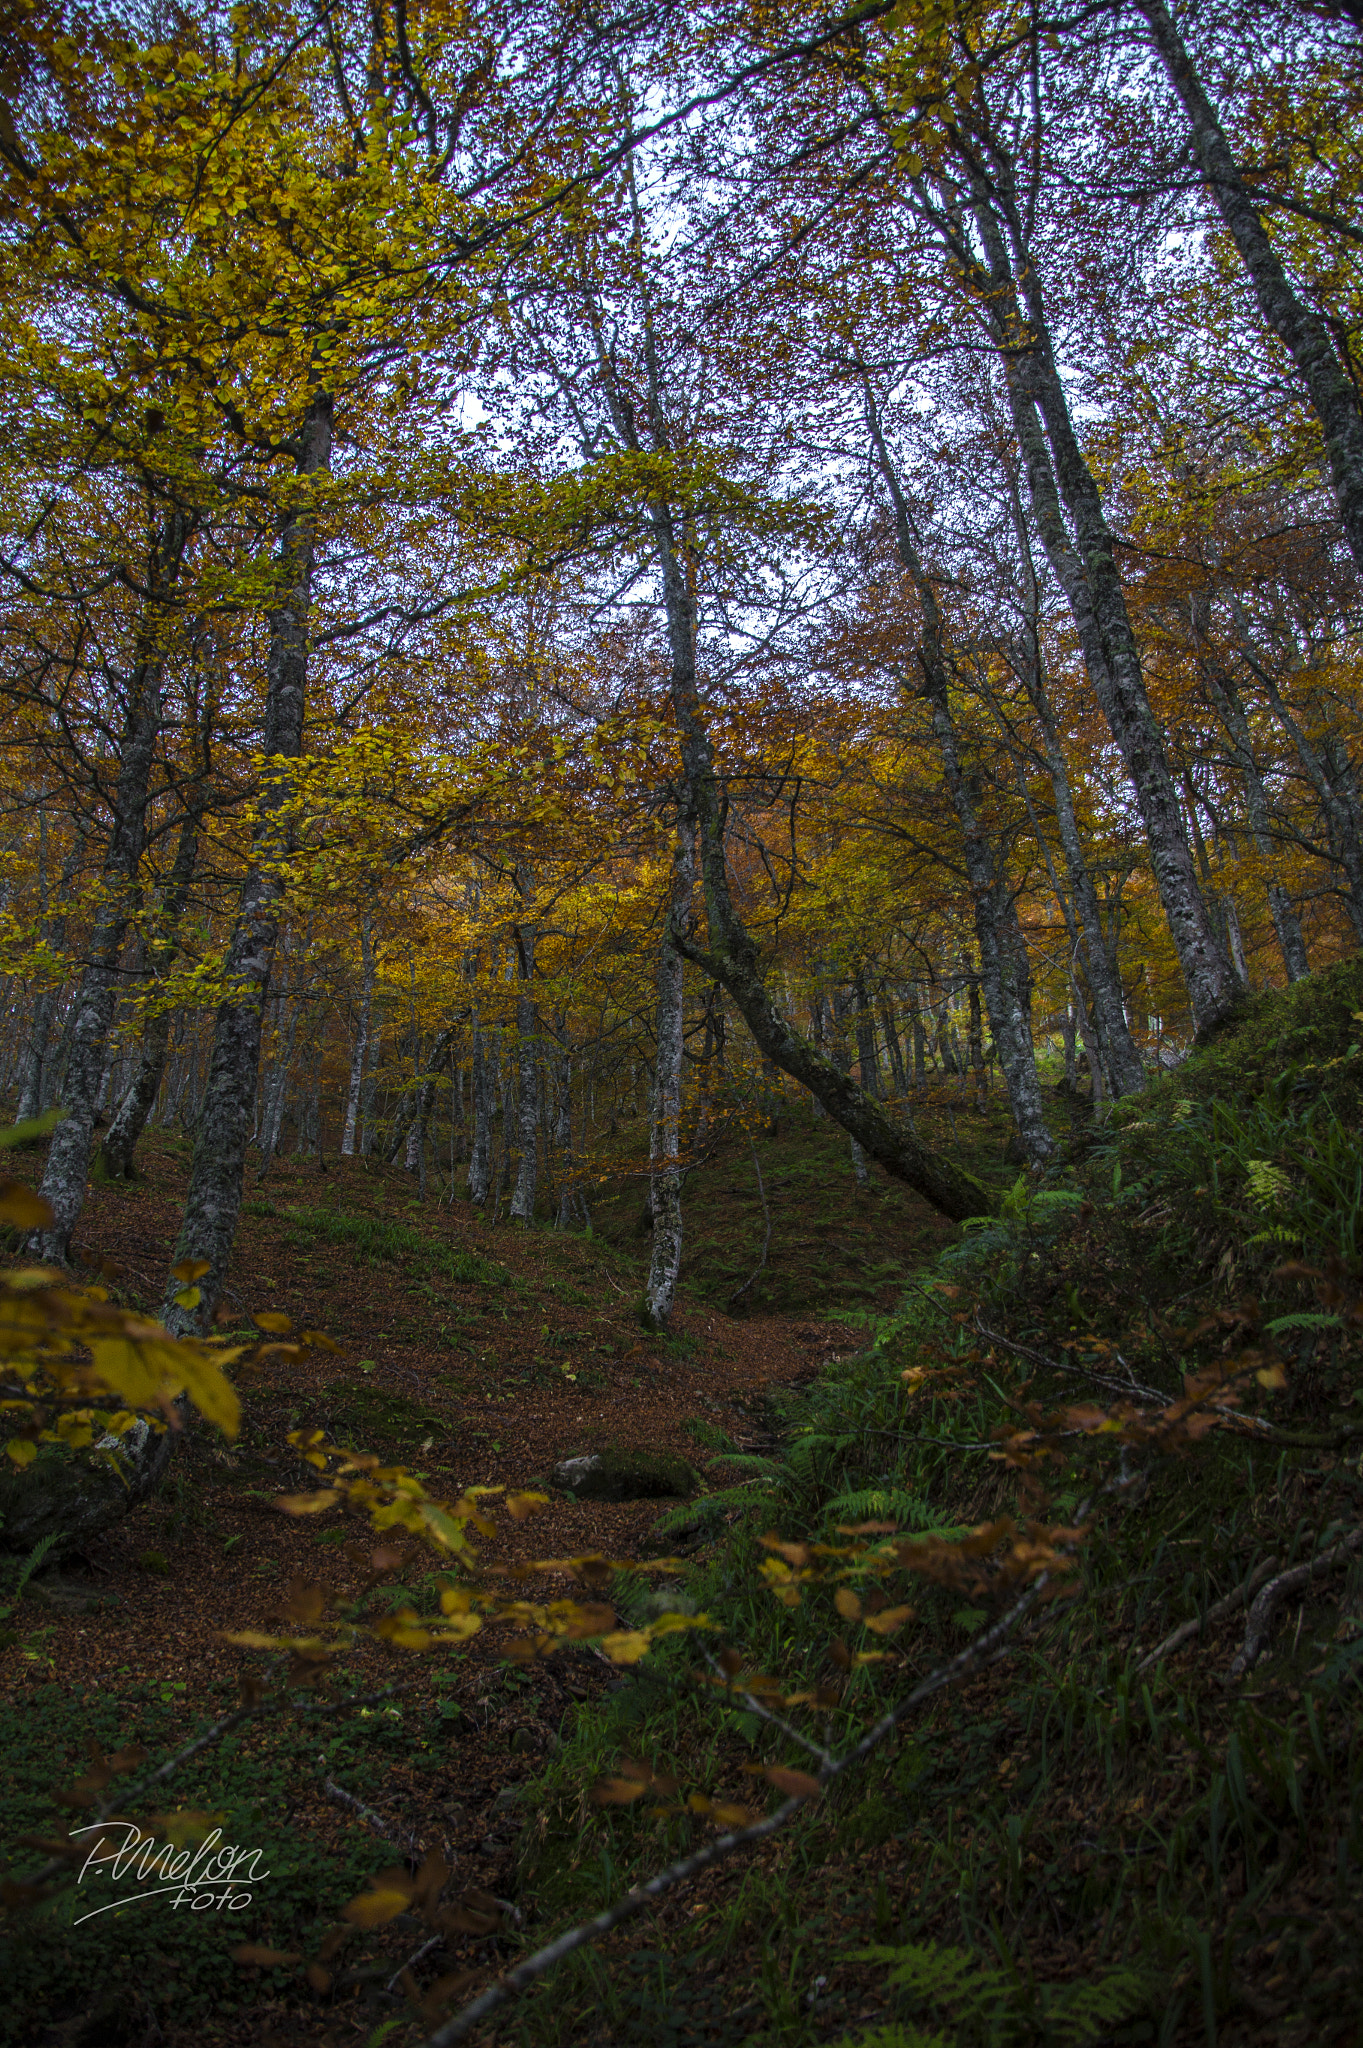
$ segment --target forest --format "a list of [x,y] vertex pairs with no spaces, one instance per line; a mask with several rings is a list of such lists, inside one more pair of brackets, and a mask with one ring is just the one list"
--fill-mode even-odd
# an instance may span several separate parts
[[767,2048],[1306,2048],[1363,2034],[1363,212],[1363,15],[1353,0],[782,0],[238,0],[7,0],[0,10],[0,1137],[0,2042],[80,2048],[761,2043]]

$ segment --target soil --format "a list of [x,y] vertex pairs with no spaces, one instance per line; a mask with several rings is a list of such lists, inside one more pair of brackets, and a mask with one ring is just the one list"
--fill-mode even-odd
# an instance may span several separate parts
[[[698,1226],[667,1336],[647,1332],[638,1315],[649,1242],[638,1224],[639,1190],[627,1173],[598,1195],[595,1235],[489,1228],[465,1202],[415,1199],[411,1176],[365,1162],[282,1161],[248,1194],[226,1297],[234,1325],[267,1308],[333,1340],[293,1362],[275,1358],[241,1377],[243,1429],[231,1445],[201,1423],[189,1427],[170,1488],[28,1590],[0,1664],[0,1709],[21,1724],[54,1682],[67,1700],[129,1701],[115,1728],[120,1742],[138,1738],[141,1701],[160,1701],[187,1740],[265,1659],[224,1639],[235,1631],[278,1628],[284,1591],[298,1580],[353,1591],[360,1575],[342,1547],[356,1532],[338,1513],[291,1519],[274,1511],[273,1498],[317,1483],[286,1437],[308,1427],[417,1471],[437,1497],[474,1485],[542,1489],[560,1458],[610,1448],[674,1452],[702,1469],[718,1444],[760,1450],[772,1442],[767,1399],[858,1344],[858,1321],[894,1300],[906,1263],[941,1243],[947,1227],[900,1189],[853,1186],[844,1142],[816,1127],[764,1147],[764,1198],[776,1215],[771,1252],[744,1316],[724,1312],[735,1274],[751,1272],[765,1225],[755,1181],[737,1146],[709,1162],[687,1197]],[[557,1740],[565,1713],[622,1677],[588,1647],[507,1674],[504,1630],[490,1629],[459,1652],[453,1668],[369,1643],[347,1660],[346,1685],[376,1692],[395,1685],[408,1727],[455,1714],[459,1737],[436,1756],[428,1739],[391,1754],[380,1792],[346,1805],[322,1765],[289,1787],[287,1820],[294,1837],[324,1860],[366,1830],[404,1856],[438,1850],[465,1886],[503,1898],[512,1887],[518,1818],[507,1800]],[[181,1216],[188,1146],[153,1134],[132,1184],[92,1187],[73,1252],[130,1302],[156,1306]],[[485,1567],[596,1554],[627,1563],[657,1555],[660,1502],[576,1502],[559,1495],[526,1525],[505,1520],[479,1550]],[[217,2022],[218,2040],[355,2040],[354,2023],[245,1985],[242,2011]],[[483,1971],[498,1964],[488,1942],[469,1941],[445,1966]],[[408,1566],[402,1588],[419,1604],[435,1592],[431,1560]],[[55,1999],[58,2042],[88,2013],[81,1996]],[[52,1754],[55,1790],[81,1766],[74,1754]],[[409,1930],[391,1942],[394,1970],[414,1943]],[[18,1167],[37,1181],[32,1153]]]

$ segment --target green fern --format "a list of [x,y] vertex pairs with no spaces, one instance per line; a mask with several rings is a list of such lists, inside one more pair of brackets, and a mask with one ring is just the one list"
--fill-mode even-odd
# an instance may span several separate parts
[[1097,1979],[1072,1983],[1062,1988],[1050,2001],[1044,1988],[1042,1993],[1046,2029],[1059,2048],[1083,2048],[1114,2026],[1133,2016],[1146,2001],[1146,1985],[1135,1971],[1118,1968]]
[[944,2008],[953,2027],[985,2030],[996,2041],[1034,2034],[1040,2028],[1054,2048],[1085,2048],[1106,2030],[1135,2013],[1146,1999],[1144,1981],[1131,1969],[1116,1969],[1097,1979],[1077,1982],[1059,1988],[1035,1987],[959,1948],[910,1945],[901,1948],[878,1945],[853,1953],[845,1959],[891,1964],[888,1985],[921,2006]]
[[870,1519],[893,1519],[900,1525],[926,1534],[949,1536],[962,1532],[942,1524],[939,1513],[917,1495],[897,1487],[858,1488],[844,1492],[829,1503],[825,1512],[835,1521],[858,1522]]
[[1342,1328],[1342,1318],[1335,1312],[1299,1312],[1288,1314],[1273,1320],[1266,1325],[1267,1333],[1274,1336],[1295,1330],[1317,1331]]
[[698,1521],[704,1526],[717,1526],[726,1515],[736,1510],[770,1511],[772,1496],[770,1492],[751,1483],[718,1491],[669,1510],[654,1526],[653,1536],[660,1540],[693,1528]]
[[15,1586],[16,1593],[21,1593],[51,1551],[66,1538],[64,1532],[52,1532],[38,1541],[20,1569]]

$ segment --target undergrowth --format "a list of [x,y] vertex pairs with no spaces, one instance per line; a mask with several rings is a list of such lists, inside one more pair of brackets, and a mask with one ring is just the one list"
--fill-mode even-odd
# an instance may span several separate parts
[[[900,2048],[910,2044],[1216,2044],[1358,2039],[1363,2016],[1362,1550],[1344,1551],[1363,1511],[1359,1248],[1363,1155],[1357,1120],[1363,978],[1353,962],[1324,976],[1318,1009],[1301,987],[1250,1006],[1243,1044],[1219,1043],[1117,1110],[1042,1183],[1023,1176],[1001,1209],[924,1268],[865,1348],[786,1400],[779,1449],[762,1459],[722,1454],[708,1466],[713,1491],[660,1525],[705,1541],[687,1592],[744,1662],[785,1687],[839,1688],[816,1720],[789,1718],[836,1749],[990,1617],[943,1586],[917,1589],[911,1622],[887,1639],[874,1633],[875,1596],[778,1602],[760,1568],[759,1534],[834,1545],[877,1525],[926,1540],[1003,1515],[1087,1522],[1077,1586],[1037,1616],[994,1667],[940,1700],[784,1836],[656,1918],[648,2003],[618,1957],[579,1955],[521,2009],[508,2036],[529,2048],[593,2039],[661,2038]],[[677,1639],[577,1720],[535,1788],[521,1871],[538,1932],[597,1910],[706,1834],[701,1815],[591,1805],[584,1789],[627,1756],[720,1798],[743,1798],[749,1766],[809,1764],[793,1735],[711,1682],[691,1643]],[[1238,1373],[1214,1429],[1168,1455],[1119,1418],[1176,1404],[1207,1373]],[[1253,1589],[1316,1558],[1256,1664],[1233,1673]],[[700,1987],[728,1981],[727,2032],[716,2032]]]

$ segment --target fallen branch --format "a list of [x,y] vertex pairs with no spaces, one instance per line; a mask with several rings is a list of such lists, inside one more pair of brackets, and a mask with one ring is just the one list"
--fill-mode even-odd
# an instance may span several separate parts
[[976,1329],[985,1340],[1025,1358],[1044,1369],[1063,1375],[1078,1377],[1111,1392],[1167,1406],[1170,1398],[1167,1394],[1138,1382],[1128,1372],[1127,1380],[1119,1380],[1086,1367],[1053,1359],[1035,1349],[988,1329],[977,1316]]
[[355,1813],[371,1830],[383,1838],[406,1846],[407,1853],[415,1859],[418,1847],[416,1835],[411,1832],[401,1834],[396,1825],[328,1778],[324,1782],[324,1792],[331,1802]]
[[1182,1623],[1149,1653],[1136,1668],[1136,1674],[1140,1675],[1170,1656],[1186,1642],[1239,1607],[1247,1605],[1250,1598],[1267,1576],[1277,1569],[1279,1559],[1271,1557],[1261,1561],[1243,1584],[1216,1602],[1202,1614]]
[[1335,1567],[1363,1545],[1363,1528],[1358,1528],[1307,1563],[1279,1574],[1262,1587],[1250,1608],[1244,1644],[1231,1665],[1229,1677],[1234,1680],[1251,1670],[1266,1648],[1277,1610],[1283,1601],[1317,1575]]
[[[518,1964],[427,2038],[424,2048],[454,2048],[492,2013],[515,1997],[576,1950],[599,1939],[674,1888],[736,1852],[778,1833],[806,1802],[806,1796],[797,1793],[761,1821],[719,1837],[636,1886],[612,1907],[571,1929]],[[821,1790],[870,1754],[905,1716],[940,1691],[995,1660],[1020,1621],[1041,1596],[1050,1575],[1042,1573],[1006,1614],[972,1641],[961,1653],[930,1675],[880,1718],[860,1741],[841,1758],[829,1760],[817,1775]]]

